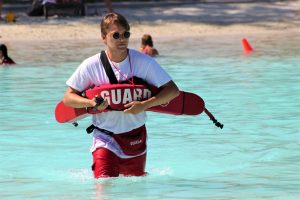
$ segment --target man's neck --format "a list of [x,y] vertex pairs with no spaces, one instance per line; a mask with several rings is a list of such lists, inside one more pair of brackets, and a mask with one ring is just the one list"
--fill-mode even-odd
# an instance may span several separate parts
[[119,52],[121,53],[117,52],[119,53],[112,52],[108,50],[107,52],[108,54],[109,59],[114,62],[118,63],[121,62],[126,59],[127,55],[128,55],[128,51],[124,52]]

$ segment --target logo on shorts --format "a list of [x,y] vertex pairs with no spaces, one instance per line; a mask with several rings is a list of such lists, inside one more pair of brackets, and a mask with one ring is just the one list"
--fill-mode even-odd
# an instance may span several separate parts
[[139,140],[138,140],[130,142],[130,144],[131,146],[139,144],[143,142],[141,139]]

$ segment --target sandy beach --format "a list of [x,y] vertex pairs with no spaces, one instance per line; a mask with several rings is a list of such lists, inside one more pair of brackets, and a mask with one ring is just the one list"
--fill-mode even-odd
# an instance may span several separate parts
[[[264,33],[268,34],[277,33],[290,33],[300,34],[300,1],[281,1],[241,3],[219,3],[216,1],[213,3],[202,3],[184,1],[174,3],[170,2],[158,3],[149,3],[145,5],[139,5],[132,3],[133,7],[127,4],[117,3],[113,4],[115,11],[121,13],[128,18],[131,25],[132,38],[140,38],[143,33],[151,33],[155,38],[165,38],[176,37],[183,38],[188,36],[211,35],[242,34],[250,34]],[[99,23],[102,15],[106,14],[105,5],[98,9],[99,5],[93,11],[93,5],[88,5],[89,9],[89,15],[85,17],[60,17],[54,16],[45,21],[44,17],[28,17],[25,11],[17,11],[18,18],[16,23],[9,24],[2,21],[0,23],[0,39],[1,43],[16,41],[41,41],[64,40],[87,40],[100,38],[100,32]],[[2,16],[6,14],[4,8]]]

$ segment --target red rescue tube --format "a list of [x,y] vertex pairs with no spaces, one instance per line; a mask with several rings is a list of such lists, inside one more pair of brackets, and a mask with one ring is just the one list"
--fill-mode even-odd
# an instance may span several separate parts
[[[85,91],[85,96],[90,99],[101,96],[102,98],[107,100],[109,104],[109,110],[105,110],[104,112],[112,110],[120,111],[124,109],[124,105],[133,101],[141,101],[149,98],[156,94],[158,90],[157,88],[153,88],[149,89],[143,85],[121,84],[110,84],[92,88]],[[196,115],[200,114],[204,111],[217,126],[222,128],[216,124],[217,122],[213,116],[205,107],[205,103],[201,97],[195,94],[183,91],[180,91],[180,95],[175,98],[167,104],[157,106],[147,109],[147,111],[157,112],[175,115]],[[61,101],[57,105],[55,110],[55,114],[56,120],[60,123],[73,123],[91,114],[96,114],[101,112],[99,111],[93,111],[92,108],[75,108],[67,106]]]

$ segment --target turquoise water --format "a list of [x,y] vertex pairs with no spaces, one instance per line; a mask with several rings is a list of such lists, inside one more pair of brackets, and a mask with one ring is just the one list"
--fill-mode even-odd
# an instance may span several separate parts
[[[206,106],[225,127],[221,130],[214,126],[205,114],[198,116],[174,116],[149,112],[148,128],[149,134],[149,147],[147,165],[148,176],[144,177],[117,178],[102,180],[94,180],[90,169],[91,157],[89,151],[92,136],[85,133],[85,128],[90,124],[88,119],[82,120],[77,128],[67,124],[59,124],[55,121],[53,112],[56,104],[62,97],[65,90],[65,81],[83,59],[103,48],[97,41],[63,41],[44,43],[8,43],[11,55],[20,65],[0,68],[0,122],[0,200],[37,199],[81,200],[94,199],[175,199],[238,200],[269,199],[283,199],[292,200],[300,198],[300,175],[299,171],[300,159],[299,123],[300,119],[300,86],[299,82],[300,44],[300,36],[291,35],[285,36],[275,35],[271,38],[267,35],[256,34],[248,38],[256,50],[253,54],[246,56],[242,55],[240,36],[229,36],[221,38],[216,36],[183,39],[158,38],[156,44],[162,55],[157,59],[173,77],[181,89],[199,94],[206,102]],[[132,40],[131,48],[138,48],[138,40]]]

